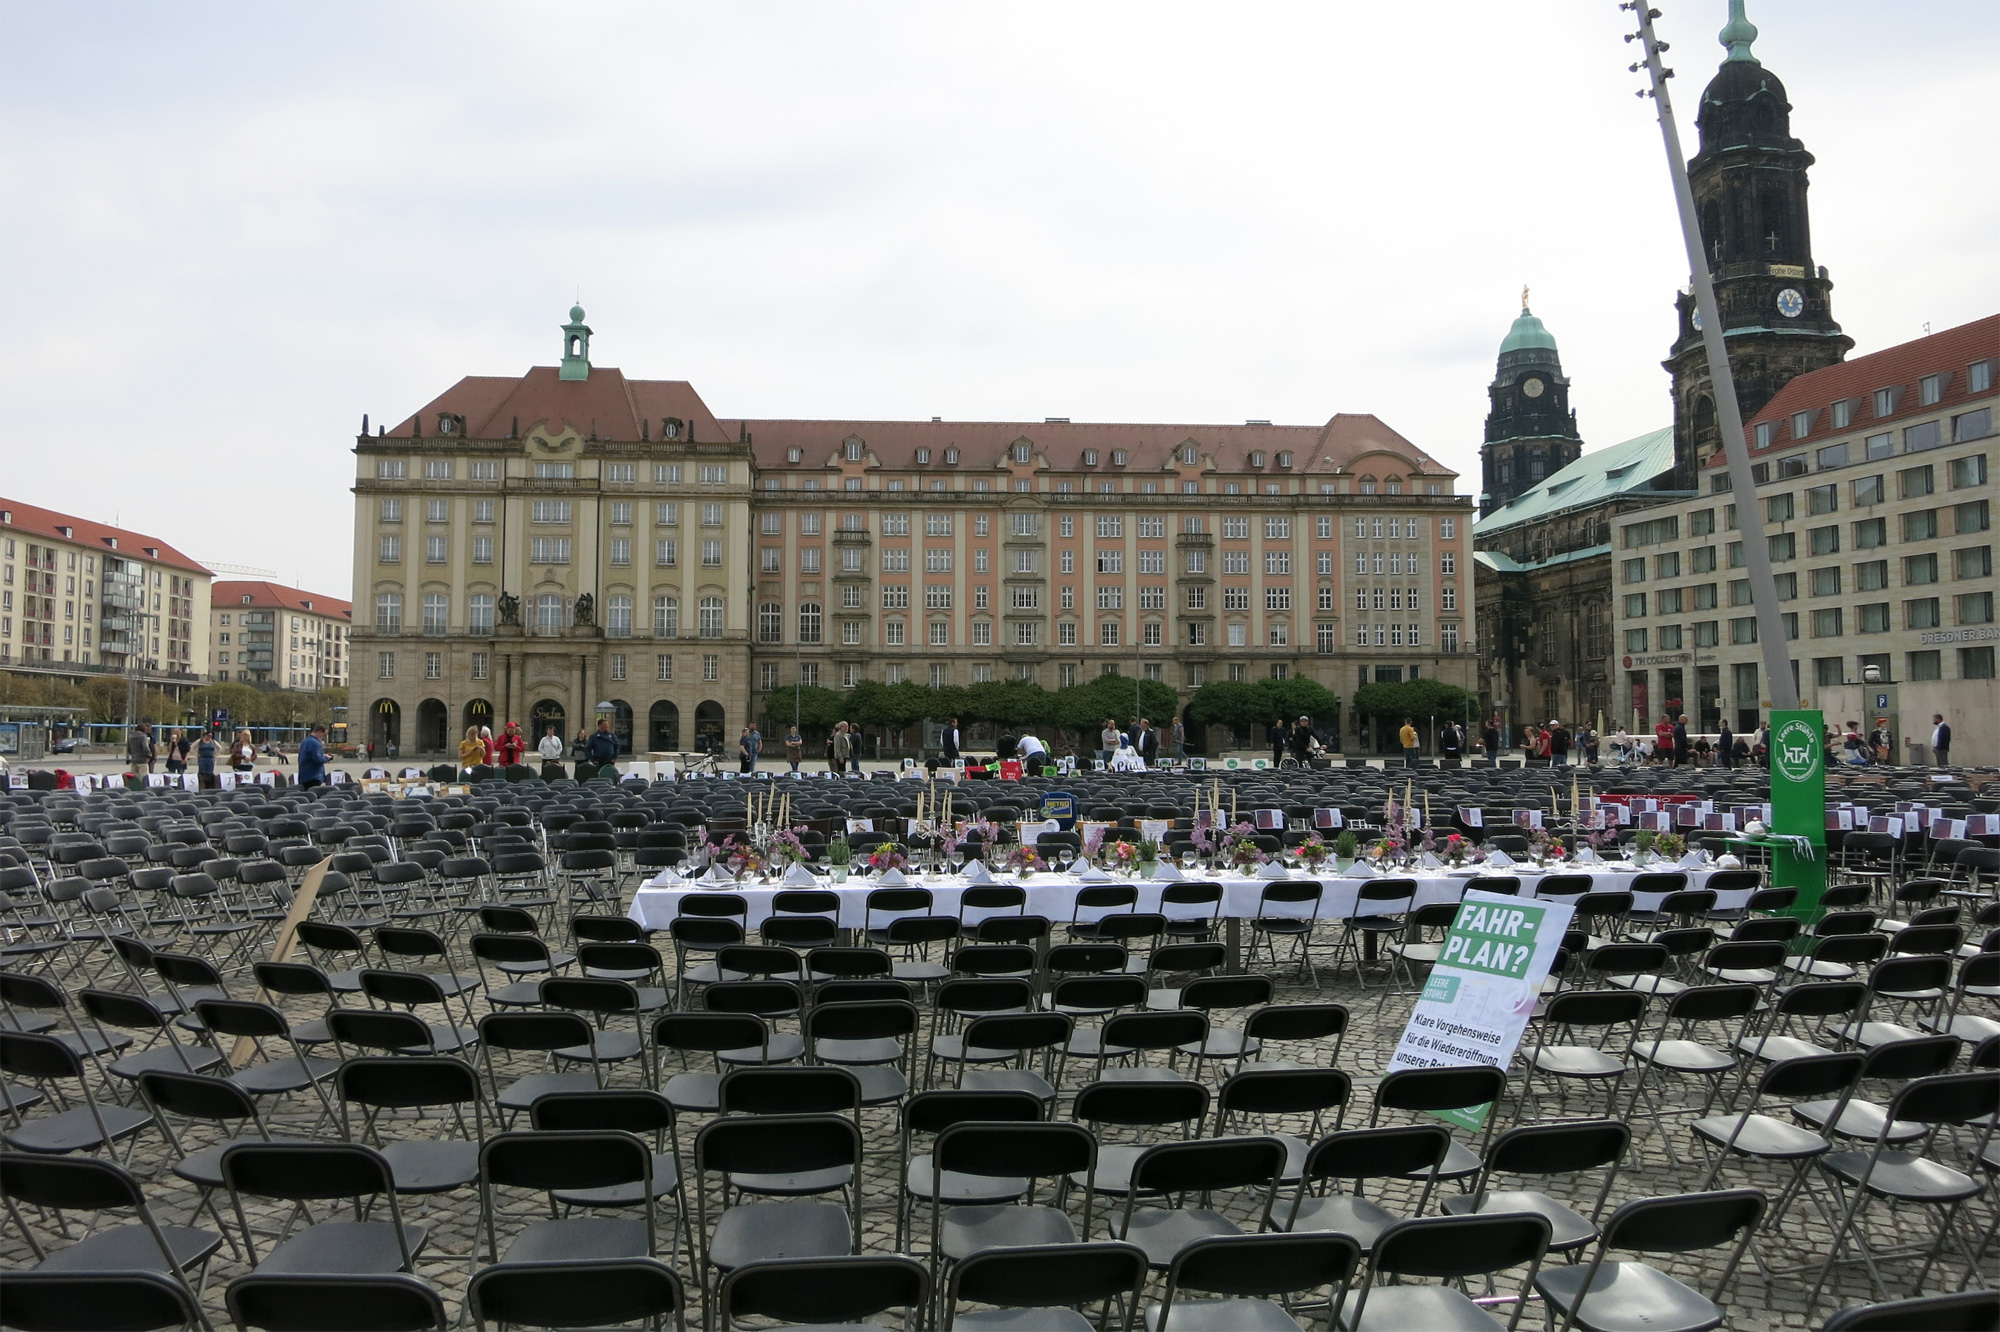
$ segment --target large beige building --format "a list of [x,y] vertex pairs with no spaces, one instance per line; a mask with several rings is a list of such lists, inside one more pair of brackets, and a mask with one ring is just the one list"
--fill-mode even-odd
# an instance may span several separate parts
[[[1991,469],[2000,365],[2000,314],[1795,377],[1747,423],[1760,506],[1801,695],[1836,727],[1890,715],[1899,739],[1929,745],[1931,715],[1942,712],[1953,726],[1955,763],[1992,763],[2000,758],[2000,687],[1996,675]],[[1740,538],[1739,503],[1719,453],[1699,472],[1699,494],[1613,521],[1617,717],[1650,725],[1667,709],[1686,712],[1709,730],[1724,716],[1741,732],[1769,708]]]
[[0,668],[67,675],[128,671],[165,678],[164,684],[200,682],[210,670],[207,631],[211,575],[203,566],[158,538],[0,497]]
[[209,630],[216,678],[307,691],[344,687],[348,684],[348,638],[352,618],[350,601],[264,581],[218,580],[212,585],[212,613]]
[[1056,689],[1116,668],[1190,692],[1207,681],[1307,674],[1348,698],[1358,683],[1424,677],[1471,685],[1470,498],[1455,493],[1456,475],[1372,416],[1339,414],[1323,426],[1213,426],[717,419],[686,382],[636,380],[591,363],[581,309],[564,328],[564,362],[515,377],[466,379],[396,426],[358,439],[353,706],[368,739],[409,752],[441,751],[468,724],[508,718],[574,735],[605,702],[634,749],[669,752],[735,736],[777,689],[797,681],[838,689],[867,680],[963,685],[1018,677]]

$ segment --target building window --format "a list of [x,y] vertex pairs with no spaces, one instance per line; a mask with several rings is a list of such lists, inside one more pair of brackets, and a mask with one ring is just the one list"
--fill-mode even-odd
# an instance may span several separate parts
[[656,566],[665,568],[677,566],[677,539],[672,537],[656,539]]
[[656,680],[660,682],[672,682],[674,678],[674,657],[670,654],[656,654]]
[[704,682],[716,682],[719,678],[719,654],[702,654],[702,678]]
[[1882,633],[1888,632],[1890,627],[1889,604],[1885,602],[1866,604],[1857,607],[1856,626],[1857,632],[1865,634]]
[[541,594],[535,598],[535,626],[538,632],[547,633],[559,632],[567,626],[567,609],[565,599],[561,594]]
[[631,539],[624,537],[613,537],[609,543],[609,563],[615,567],[630,566],[632,562]]
[[720,638],[724,631],[723,599],[718,596],[708,596],[700,599],[698,606],[698,615],[699,633],[702,638]]
[[1757,623],[1754,617],[1740,617],[1730,620],[1731,641],[1732,645],[1743,645],[1757,643]]
[[566,537],[537,537],[531,539],[530,562],[534,564],[555,565],[564,565],[570,562],[571,539]]
[[381,535],[379,541],[378,562],[385,565],[401,564],[402,560],[400,535]]
[[1993,646],[1958,648],[1959,674],[1961,679],[1995,679],[1995,651]]
[[448,633],[448,597],[441,593],[426,593],[422,599],[422,632],[428,636],[438,636]]
[[395,679],[395,653],[390,651],[378,652],[378,679]]
[[1960,579],[1977,578],[1991,578],[1993,571],[1990,546],[1962,548],[1953,552],[1955,576]]
[[472,563],[490,565],[493,561],[493,538],[489,536],[475,536],[472,540]]
[[1993,622],[1994,597],[1991,590],[1960,594],[1956,598],[1956,618],[1959,625],[1989,624]]
[[935,647],[949,646],[949,622],[944,620],[934,620],[929,622],[929,645]]
[[802,644],[820,644],[822,636],[822,611],[819,603],[808,602],[801,604],[798,614],[798,641]]
[[387,592],[376,594],[375,627],[377,633],[397,634],[401,632],[402,598],[400,593]]
[[495,615],[495,598],[489,594],[476,594],[468,598],[468,630],[473,635],[491,635],[494,629]]

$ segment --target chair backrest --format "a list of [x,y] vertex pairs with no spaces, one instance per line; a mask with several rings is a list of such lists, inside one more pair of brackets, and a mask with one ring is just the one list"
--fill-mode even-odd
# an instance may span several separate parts
[[[1477,1215],[1424,1217],[1393,1223],[1378,1236],[1371,1257],[1371,1274],[1444,1280],[1491,1273],[1515,1267],[1539,1265],[1552,1233],[1548,1218],[1528,1212]],[[1358,1320],[1365,1308],[1366,1292],[1355,1315]]]
[[1026,1090],[1001,1090],[995,1091],[943,1089],[917,1092],[904,1103],[902,1116],[905,1133],[938,1133],[957,1123],[975,1121],[1036,1122],[1041,1120],[1045,1108],[1039,1097]]
[[[1189,1289],[1236,1297],[1275,1297],[1324,1288],[1345,1288],[1361,1263],[1361,1248],[1351,1236],[1325,1231],[1290,1234],[1221,1234],[1196,1239],[1176,1253],[1168,1275],[1158,1325],[1170,1326],[1172,1302],[1179,1291]],[[1340,1307],[1339,1293],[1335,1294],[1333,1307]]]
[[805,1115],[735,1116],[716,1118],[703,1125],[694,1142],[694,1158],[697,1171],[799,1173],[860,1164],[862,1148],[861,1134],[852,1119],[836,1115]]
[[467,1062],[448,1056],[378,1057],[349,1057],[336,1072],[336,1084],[343,1100],[374,1107],[405,1108],[470,1104],[475,1107],[475,1119],[483,1102],[479,1076]]
[[393,1179],[389,1163],[373,1149],[357,1143],[261,1142],[235,1142],[221,1154],[221,1170],[226,1183],[236,1193],[298,1202],[342,1198],[350,1199],[393,1194]]
[[1759,1080],[1756,1094],[1759,1100],[1794,1101],[1832,1096],[1850,1089],[1865,1065],[1866,1056],[1859,1052],[1837,1052],[1775,1061],[1765,1069]]
[[906,999],[879,999],[855,1002],[828,1002],[823,999],[805,1014],[804,1031],[808,1040],[901,1038],[915,1034],[920,1024],[920,1014],[915,1004]]
[[742,1066],[731,1068],[720,1080],[717,1106],[722,1114],[777,1115],[808,1115],[858,1111],[863,1097],[858,1077],[850,1070],[841,1066],[817,1065],[813,1066]]
[[1244,1136],[1163,1142],[1146,1149],[1133,1164],[1127,1209],[1139,1193],[1199,1192],[1254,1187],[1266,1190],[1266,1209],[1275,1198],[1275,1192],[1286,1163],[1287,1149],[1282,1139],[1268,1136]]
[[579,1014],[571,1012],[497,1012],[484,1015],[478,1023],[481,1048],[523,1051],[547,1051],[577,1047],[590,1047],[593,1032],[588,1021]]
[[259,1117],[253,1097],[235,1083],[225,1079],[178,1071],[144,1070],[137,1080],[143,1096],[156,1111],[208,1122],[254,1121]]
[[644,1088],[617,1088],[576,1092],[550,1092],[536,1098],[530,1109],[532,1127],[539,1131],[613,1130],[636,1134],[661,1133],[672,1135],[676,1117],[671,1103],[660,1093]]
[[1965,1073],[1940,1075],[1912,1080],[1898,1092],[1891,1104],[1889,1115],[1892,1120],[1902,1120],[1929,1125],[1964,1125],[2000,1110],[2000,1078],[1982,1070]]
[[654,1044],[661,1049],[715,1052],[724,1050],[760,1048],[768,1041],[769,1029],[760,1017],[746,1013],[680,1012],[662,1014],[654,1020],[652,1034]]
[[1173,1048],[1189,1043],[1202,1043],[1208,1038],[1209,1022],[1206,1014],[1191,1009],[1121,1013],[1108,1018],[1102,1027],[1102,1041],[1105,1047],[1118,1046],[1136,1050],[1160,1050]]
[[951,1267],[950,1300],[1017,1308],[1054,1308],[1128,1297],[1135,1306],[1147,1274],[1147,1255],[1135,1245],[1113,1241],[983,1249],[968,1256]]
[[479,1269],[468,1286],[467,1297],[479,1322],[527,1326],[608,1326],[649,1319],[649,1325],[665,1326],[683,1312],[686,1297],[680,1277],[670,1266],[654,1258],[633,1258],[511,1262]]
[[1069,1041],[1074,1021],[1067,1013],[1048,1013],[1000,1014],[975,1018],[966,1025],[963,1036],[964,1047],[968,1050],[982,1049],[1024,1052],[1059,1047]]
[[23,1332],[83,1332],[111,1328],[175,1328],[203,1326],[199,1300],[186,1286],[163,1272],[71,1270],[10,1271],[0,1287],[0,1323]]
[[1919,1297],[1843,1309],[1830,1316],[1822,1326],[1825,1332],[1904,1332],[1916,1328],[1950,1329],[1954,1332],[1983,1332],[2000,1327],[2000,1290],[1971,1290],[1956,1293]]
[[326,1014],[327,1029],[338,1044],[362,1049],[396,1051],[410,1049],[433,1050],[433,1037],[428,1025],[413,1015],[402,1011],[371,1008],[334,1008]]
[[1431,1112],[1483,1105],[1497,1101],[1505,1091],[1507,1076],[1505,1070],[1486,1066],[1463,1066],[1446,1068],[1394,1070],[1384,1075],[1377,1087],[1374,1101],[1376,1114],[1383,1109],[1424,1112]]
[[942,1129],[932,1149],[933,1175],[944,1172],[1037,1179],[1076,1174],[1088,1176],[1094,1169],[1097,1155],[1096,1139],[1089,1130],[1074,1122],[983,1123],[961,1122]]
[[1307,1181],[1326,1179],[1351,1180],[1413,1176],[1419,1171],[1433,1171],[1443,1162],[1452,1142],[1449,1130],[1439,1123],[1337,1131],[1313,1144],[1306,1154],[1301,1175]]
[[1206,1115],[1211,1095],[1204,1083],[1171,1081],[1161,1082],[1097,1081],[1078,1089],[1071,1110],[1076,1121],[1132,1127],[1153,1127],[1200,1122]]
[[748,1263],[730,1272],[720,1285],[719,1300],[721,1326],[735,1326],[735,1320],[753,1315],[774,1318],[786,1324],[842,1323],[852,1326],[894,1307],[912,1310],[913,1321],[930,1301],[931,1279],[927,1266],[901,1255],[853,1255],[833,1258],[777,1260]]
[[1760,1189],[1746,1188],[1693,1194],[1637,1199],[1623,1204],[1603,1226],[1602,1248],[1653,1253],[1681,1253],[1722,1246],[1756,1227],[1767,1207],[1767,1195]]
[[651,1180],[652,1153],[638,1136],[622,1130],[590,1129],[501,1133],[487,1140],[479,1153],[482,1184],[514,1187],[540,1192],[561,1189],[599,1188]]
[[1252,1068],[1237,1072],[1224,1082],[1217,1097],[1218,1131],[1230,1115],[1317,1114],[1329,1109],[1344,1109],[1351,1097],[1351,1077],[1337,1068]]
[[1350,1020],[1350,1012],[1344,1004],[1326,1003],[1280,1004],[1268,1006],[1251,1015],[1245,1024],[1246,1036],[1269,1041],[1294,1041],[1344,1037]]
[[1271,1003],[1275,985],[1269,976],[1256,975],[1198,977],[1192,980],[1182,989],[1179,1002],[1183,1008],[1201,1010],[1248,1008]]

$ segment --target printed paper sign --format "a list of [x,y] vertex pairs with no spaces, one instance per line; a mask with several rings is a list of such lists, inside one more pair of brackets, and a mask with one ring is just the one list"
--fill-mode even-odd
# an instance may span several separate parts
[[1327,830],[1344,828],[1344,815],[1339,808],[1317,808],[1313,811],[1314,827]]
[[1138,824],[1141,838],[1157,843],[1163,843],[1170,828],[1171,820],[1159,819],[1141,819]]
[[1282,831],[1285,827],[1285,813],[1278,809],[1259,809],[1254,812],[1254,825],[1258,830],[1273,831]]
[[1903,833],[1903,821],[1900,817],[1876,816],[1870,818],[1868,832],[1878,834],[1887,834],[1894,837],[1901,837]]
[[1055,820],[1022,820],[1018,826],[1018,834],[1021,845],[1034,846],[1039,836],[1046,831],[1052,833],[1062,831]]
[[[1389,1063],[1388,1069],[1477,1066],[1508,1067],[1524,1032],[1544,981],[1573,914],[1573,905],[1557,901],[1528,900],[1469,889]],[[1435,1112],[1448,1122],[1471,1130],[1482,1127],[1491,1105]]]
[[1479,807],[1457,807],[1457,816],[1460,823],[1467,828],[1483,828],[1483,809]]
[[873,820],[865,818],[848,818],[846,822],[848,834],[871,832],[875,831]]
[[1931,829],[1934,838],[1940,840],[1955,840],[1964,839],[1968,820],[1941,819],[1933,821]]
[[1518,809],[1513,812],[1513,820],[1516,827],[1539,829],[1543,827],[1543,812],[1539,810],[1528,810]]
[[1825,826],[1827,830],[1838,830],[1845,831],[1852,830],[1854,822],[1854,816],[1851,810],[1830,810],[1826,811],[1826,821]]

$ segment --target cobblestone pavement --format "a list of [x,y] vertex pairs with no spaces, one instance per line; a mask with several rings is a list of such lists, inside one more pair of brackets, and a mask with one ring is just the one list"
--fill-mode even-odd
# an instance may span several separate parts
[[[1383,997],[1371,972],[1371,989],[1357,989],[1352,976],[1325,975],[1321,989],[1284,977],[1280,1000],[1333,999],[1350,1005],[1354,1020],[1338,1062],[1357,1082],[1347,1126],[1367,1124],[1373,1086],[1409,1013],[1409,996]],[[1768,1276],[1748,1260],[1723,1294],[1730,1327],[1746,1329],[1816,1327],[1834,1306],[1876,1299],[1859,1265],[1840,1268],[1814,1316],[1805,1305],[1813,1274]],[[1634,1121],[1635,1145],[1616,1181],[1604,1214],[1631,1198],[1691,1192],[1698,1188],[1702,1171],[1683,1125],[1693,1099],[1677,1087],[1647,1093],[1645,1104],[1667,1118],[1675,1161],[1649,1117]],[[456,1319],[477,1250],[478,1197],[474,1189],[406,1201],[405,1218],[429,1227],[431,1240],[417,1271],[439,1289]],[[861,1190],[866,1250],[886,1253],[895,1249],[899,1141],[897,1115],[891,1108],[863,1112],[867,1157]],[[170,1173],[171,1155],[158,1132],[138,1138],[132,1159],[163,1224],[194,1223],[200,1201],[193,1188]],[[1813,1202],[1795,1204],[1776,1231],[1765,1229],[1756,1245],[1762,1261],[1781,1267],[1816,1260],[1828,1250],[1830,1225]],[[295,1094],[274,1110],[268,1122],[278,1135],[328,1136],[317,1098]],[[1712,1295],[1727,1256],[1724,1251],[1650,1257],[1655,1264]],[[201,1296],[217,1326],[229,1326],[222,1292],[248,1265],[225,1246],[210,1266]],[[1912,1242],[1926,1235],[1929,1216],[1895,1215],[1879,1204],[1868,1212],[1869,1232],[1880,1246]],[[1593,1092],[1561,1100],[1541,1088],[1540,1113],[1545,1118],[1585,1118],[1604,1113],[1603,1096]],[[1603,1176],[1529,1182],[1589,1213]],[[1718,1186],[1759,1185],[1776,1196],[1784,1181],[1772,1168],[1725,1167]],[[0,1217],[0,1265],[17,1268],[34,1260],[20,1233]],[[382,1138],[436,1135],[441,1124],[435,1115],[382,1121]],[[1891,1298],[1911,1294],[1917,1263],[1894,1259],[1881,1264]],[[1414,1184],[1369,1191],[1392,1210],[1407,1214],[1418,1202]],[[1931,1272],[1926,1294],[1955,1289],[1968,1274],[1960,1261]],[[252,1224],[273,1234],[285,1226],[290,1207],[252,1205]],[[1086,1068],[1073,1063],[1064,1075],[1059,1118],[1068,1115],[1067,1096],[1088,1077]],[[1971,1227],[1984,1234],[1994,1225],[1991,1195],[1971,1206]],[[1222,1207],[1254,1228],[1258,1199],[1223,1199]],[[644,1073],[636,1062],[614,1067],[611,1085],[643,1085]],[[42,1217],[30,1218],[44,1243],[56,1247],[70,1242]],[[2000,1281],[2000,1247],[1993,1249],[1974,1284]],[[1326,1051],[1283,1047],[1277,1056],[1324,1064]],[[1303,1119],[1269,1122],[1263,1128],[1305,1135],[1311,1127]],[[1501,1106],[1499,1128],[1521,1122],[1522,1108],[1513,1100]],[[219,1139],[198,1126],[184,1138],[189,1150]],[[1320,956],[1330,955],[1334,927],[1323,927],[1313,946]],[[318,1015],[314,1005],[288,1003],[294,1022]],[[682,1122],[681,1143],[690,1146],[697,1121]],[[684,1250],[673,1261],[686,1277],[693,1271]],[[1524,1326],[1537,1326],[1541,1311],[1532,1309]],[[1964,1158],[1948,1145],[1945,1153],[1962,1166]],[[673,1232],[662,1215],[661,1243]],[[1105,1234],[1100,1207],[1094,1237]],[[1406,1117],[1390,1113],[1383,1122],[1402,1122]],[[1122,1140],[1115,1129],[1104,1140]],[[213,1229],[213,1216],[198,1219]]]

